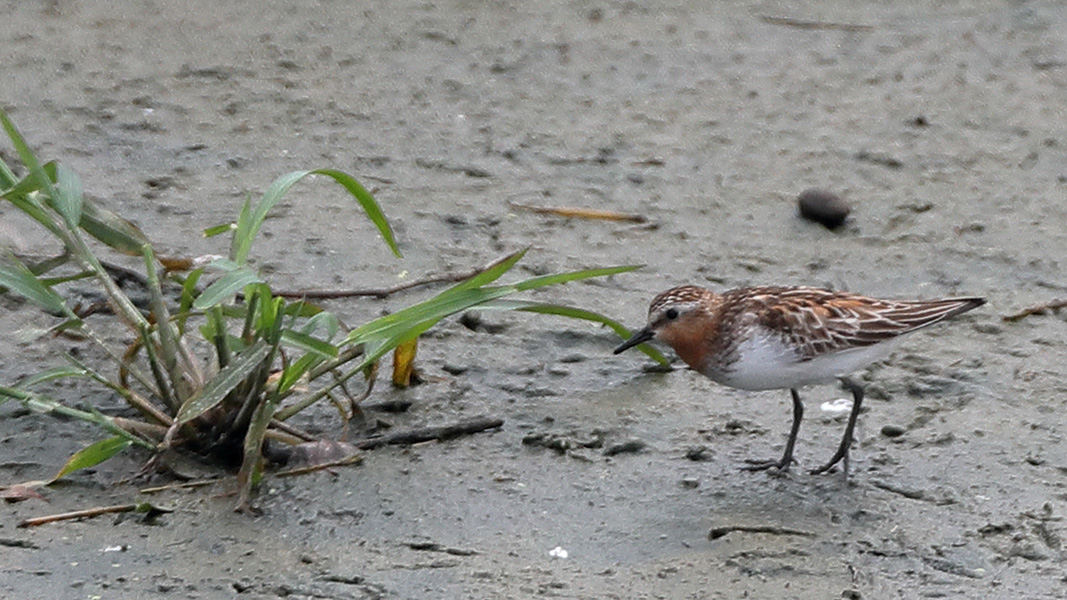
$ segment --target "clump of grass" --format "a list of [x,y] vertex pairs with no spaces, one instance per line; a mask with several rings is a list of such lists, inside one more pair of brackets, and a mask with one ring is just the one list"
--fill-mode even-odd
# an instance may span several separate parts
[[[61,256],[31,266],[11,255],[0,268],[0,288],[22,296],[59,319],[52,331],[76,332],[101,348],[118,375],[106,376],[103,365],[90,365],[68,355],[68,365],[45,370],[12,386],[0,387],[0,403],[14,399],[32,410],[79,419],[97,426],[107,436],[74,454],[54,479],[101,462],[134,445],[156,454],[174,449],[240,462],[238,509],[248,509],[253,490],[263,474],[263,446],[267,437],[290,443],[304,441],[287,434],[283,422],[313,404],[332,397],[336,389],[354,376],[368,373],[385,354],[401,346],[410,347],[418,336],[446,317],[475,307],[559,315],[603,323],[625,337],[629,332],[615,321],[590,311],[505,297],[537,288],[631,271],[633,266],[601,268],[535,277],[509,284],[495,283],[526,254],[522,250],[430,299],[369,322],[342,336],[337,317],[308,302],[279,297],[263,277],[247,263],[250,250],[266,215],[293,185],[312,175],[325,176],[339,184],[377,228],[383,242],[399,257],[400,253],[389,224],[378,203],[353,176],[330,168],[293,172],[276,179],[258,201],[246,200],[235,223],[210,228],[206,235],[231,234],[230,253],[205,265],[187,264],[183,275],[168,269],[165,277],[149,240],[136,225],[96,205],[84,196],[79,178],[60,162],[41,163],[1,109],[0,120],[27,174],[20,178],[0,159],[0,196],[43,227],[63,247]],[[69,377],[87,378],[114,392],[138,412],[139,418],[110,417],[92,406],[75,407],[35,390],[42,382]],[[110,345],[98,331],[100,316],[92,319],[62,296],[56,286],[79,278],[99,286],[113,316],[128,330],[129,344],[124,348]],[[90,236],[114,251],[140,257],[149,298],[147,307],[139,308],[116,282],[88,242]],[[182,287],[176,302],[164,294],[163,277],[173,278]],[[50,276],[60,265],[74,266],[74,274]],[[199,285],[207,273],[220,274],[208,286]],[[644,350],[665,365],[663,357],[647,346]]]

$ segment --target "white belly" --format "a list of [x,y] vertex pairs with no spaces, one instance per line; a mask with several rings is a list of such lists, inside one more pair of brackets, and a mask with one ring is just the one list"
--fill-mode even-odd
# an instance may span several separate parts
[[829,381],[846,376],[886,357],[891,353],[895,345],[892,341],[859,348],[825,354],[806,361],[799,361],[796,349],[783,343],[777,336],[755,336],[737,346],[738,359],[724,369],[705,368],[703,373],[721,384],[744,390],[762,390],[792,388]]

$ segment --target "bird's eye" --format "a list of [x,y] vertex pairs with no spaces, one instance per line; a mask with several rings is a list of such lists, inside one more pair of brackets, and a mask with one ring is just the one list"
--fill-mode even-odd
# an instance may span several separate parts
[[674,308],[670,308],[665,311],[664,315],[668,320],[672,320],[676,319],[679,315],[678,310]]

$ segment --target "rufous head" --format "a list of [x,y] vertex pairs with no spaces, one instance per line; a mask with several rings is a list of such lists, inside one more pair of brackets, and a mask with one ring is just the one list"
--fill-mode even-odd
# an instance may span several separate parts
[[652,301],[649,308],[647,325],[615,349],[613,353],[618,354],[630,348],[655,338],[668,343],[689,363],[686,350],[694,350],[701,345],[704,331],[701,321],[708,317],[707,304],[715,295],[710,291],[697,286],[687,285],[670,289],[656,296]]

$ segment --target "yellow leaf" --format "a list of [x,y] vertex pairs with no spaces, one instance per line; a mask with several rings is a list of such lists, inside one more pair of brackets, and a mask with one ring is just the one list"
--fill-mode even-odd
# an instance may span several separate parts
[[414,363],[417,350],[417,337],[396,347],[394,351],[393,373],[392,378],[393,385],[397,387],[404,388],[409,387],[414,369]]

